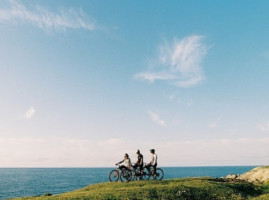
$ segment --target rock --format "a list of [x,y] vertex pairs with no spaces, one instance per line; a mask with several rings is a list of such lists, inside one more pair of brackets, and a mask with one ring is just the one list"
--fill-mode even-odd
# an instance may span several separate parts
[[258,182],[263,183],[269,181],[269,166],[262,166],[264,167],[259,167],[252,169],[252,170],[241,175],[239,179],[241,180],[245,180],[251,182]]
[[238,174],[230,174],[225,177],[227,179],[237,179],[241,176]]

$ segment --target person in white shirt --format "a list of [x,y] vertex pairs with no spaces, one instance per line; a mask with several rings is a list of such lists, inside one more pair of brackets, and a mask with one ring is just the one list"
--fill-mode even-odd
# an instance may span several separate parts
[[117,165],[118,165],[122,163],[124,164],[122,165],[120,165],[119,168],[120,170],[127,169],[125,168],[130,169],[131,165],[131,161],[128,154],[127,153],[124,155],[124,159],[116,164]]
[[152,166],[153,167],[154,175],[154,179],[156,175],[157,161],[157,154],[155,153],[155,149],[151,149],[150,151],[152,155],[152,158],[150,163],[145,166],[148,168]]

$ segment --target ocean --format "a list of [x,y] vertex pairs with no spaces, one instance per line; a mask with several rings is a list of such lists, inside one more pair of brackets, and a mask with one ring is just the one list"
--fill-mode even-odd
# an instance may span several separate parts
[[[48,192],[54,194],[65,192],[81,188],[91,184],[104,182],[108,182],[108,174],[114,168],[0,168],[0,200],[16,197],[42,195]],[[218,166],[216,167],[162,167],[165,174],[164,179],[207,176],[214,177],[222,177],[228,174],[241,174],[250,170],[257,166]]]

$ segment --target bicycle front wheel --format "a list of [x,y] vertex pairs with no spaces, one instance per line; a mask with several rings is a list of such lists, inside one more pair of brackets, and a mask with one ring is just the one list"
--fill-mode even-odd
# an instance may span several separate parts
[[144,170],[142,173],[142,180],[149,180],[150,178],[150,172],[149,174],[148,170]]
[[156,171],[155,179],[159,181],[163,179],[164,175],[164,173],[162,169],[161,168],[157,168]]
[[112,170],[109,175],[109,181],[112,182],[117,182],[119,179],[119,174],[118,170]]
[[120,180],[123,182],[128,182],[132,180],[133,176],[131,170],[127,169],[124,169],[120,174]]

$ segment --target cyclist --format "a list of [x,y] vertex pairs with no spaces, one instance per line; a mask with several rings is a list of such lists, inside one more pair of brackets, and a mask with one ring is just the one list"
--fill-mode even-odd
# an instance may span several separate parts
[[148,168],[152,166],[153,168],[154,175],[154,179],[156,179],[156,175],[157,161],[157,154],[155,153],[155,149],[151,149],[150,151],[152,155],[152,158],[150,163],[145,166]]
[[134,163],[133,167],[135,170],[136,172],[136,168],[140,167],[139,168],[139,171],[140,175],[143,169],[143,156],[140,152],[140,150],[137,150],[136,155],[137,153],[137,160],[135,164]]
[[128,154],[126,153],[125,152],[124,159],[116,164],[117,165],[123,163],[125,164],[119,166],[120,171],[121,170],[126,169],[130,169],[131,165],[131,161]]

